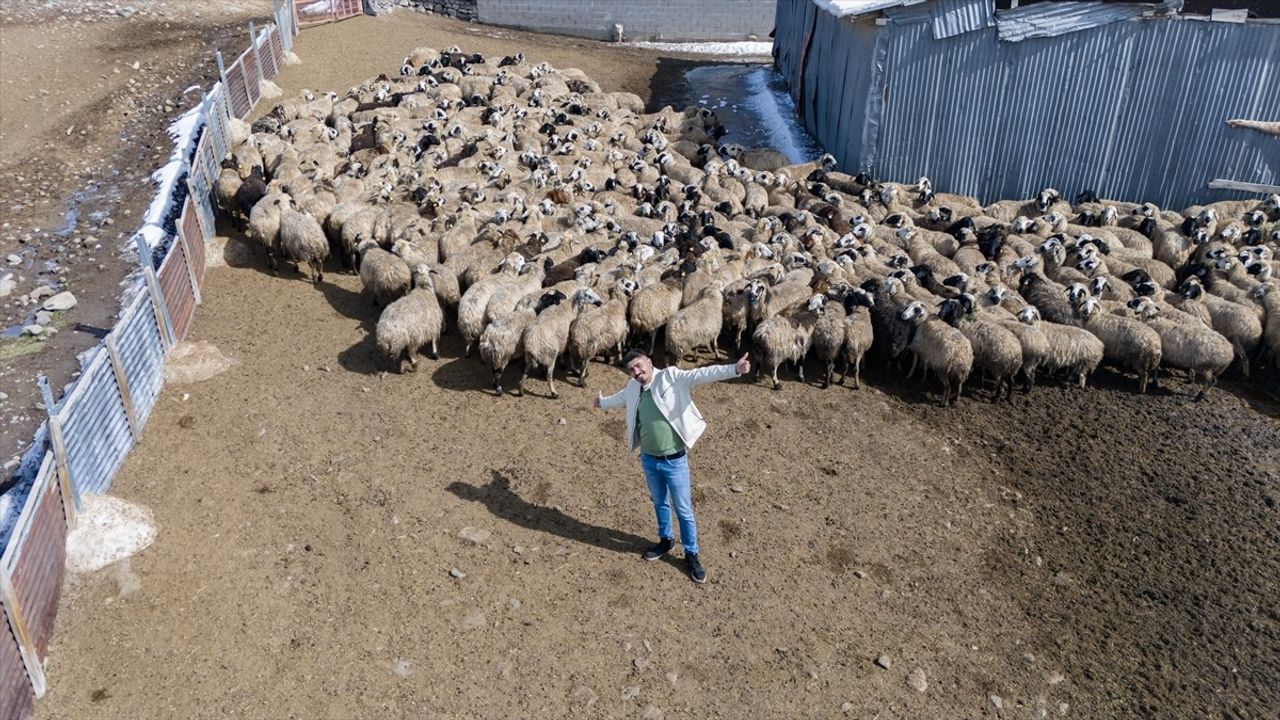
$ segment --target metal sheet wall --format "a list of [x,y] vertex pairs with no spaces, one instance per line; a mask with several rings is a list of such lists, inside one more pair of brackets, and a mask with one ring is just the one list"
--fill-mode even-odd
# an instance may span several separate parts
[[16,554],[11,571],[12,582],[38,656],[43,660],[46,656],[53,633],[65,566],[65,550],[67,530],[58,482],[49,481],[41,489],[40,499],[31,518],[30,530]]
[[62,418],[69,470],[72,478],[81,493],[101,493],[107,490],[114,475],[133,443],[133,439],[119,390],[105,351],[100,348],[83,375],[77,382],[77,390],[83,393],[64,406],[59,413]]
[[[1116,22],[1059,36],[1012,42],[999,42],[997,28],[986,28],[936,40],[927,5],[887,11],[888,24],[836,19],[828,13],[801,12],[808,0],[779,0],[777,61],[792,85],[805,125],[845,168],[867,170],[884,179],[907,182],[928,174],[938,189],[976,195],[983,201],[1030,196],[1050,184],[1069,195],[1088,189],[1114,199],[1151,202],[1178,209],[1197,202],[1250,196],[1244,193],[1206,188],[1216,178],[1271,184],[1280,183],[1280,139],[1224,125],[1229,117],[1280,118],[1280,93],[1273,90],[1280,73],[1280,34],[1274,25],[1213,23],[1181,18]],[[813,58],[840,58],[830,43],[847,47],[845,56],[865,64],[872,83],[858,91],[863,75],[836,61],[814,68]],[[797,49],[804,19],[814,27],[809,65],[800,73]],[[850,86],[867,100],[862,106],[845,96]],[[866,131],[860,136],[846,129],[860,121]],[[846,86],[843,93],[831,88],[838,80]],[[816,29],[839,28],[835,34]]]
[[114,331],[118,348],[134,407],[140,423],[145,423],[163,385],[164,351],[159,328],[147,294],[140,294],[128,308]]
[[194,296],[186,263],[186,256],[182,243],[176,241],[160,268],[157,275],[173,325],[173,331],[178,340],[185,338],[194,310]]
[[34,702],[34,694],[22,660],[16,639],[8,623],[3,621],[4,602],[0,598],[0,718],[14,718],[22,720],[31,716]]

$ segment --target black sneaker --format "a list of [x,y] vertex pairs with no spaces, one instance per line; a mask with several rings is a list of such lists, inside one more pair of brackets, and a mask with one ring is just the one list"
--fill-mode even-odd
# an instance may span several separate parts
[[694,553],[692,554],[686,554],[685,558],[688,570],[693,581],[700,584],[705,583],[707,575],[705,570],[700,562],[698,554]]
[[660,538],[660,542],[646,550],[643,554],[643,558],[647,561],[655,561],[667,554],[674,546],[674,540],[671,538]]

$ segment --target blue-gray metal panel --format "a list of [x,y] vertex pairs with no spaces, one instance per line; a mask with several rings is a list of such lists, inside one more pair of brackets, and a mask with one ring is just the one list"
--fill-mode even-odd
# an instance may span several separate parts
[[132,437],[114,376],[106,360],[106,353],[100,350],[80,381],[87,386],[77,403],[65,409],[63,431],[67,450],[69,473],[81,493],[101,493],[106,491],[116,470],[132,445]]
[[[1005,43],[993,27],[935,40],[922,6],[888,10],[889,23],[876,27],[871,19],[837,21],[822,13],[816,18],[811,56],[805,69],[802,118],[813,134],[848,169],[863,169],[889,180],[910,181],[928,174],[939,189],[976,195],[985,202],[1007,197],[1028,197],[1049,184],[1069,195],[1088,189],[1118,200],[1146,200],[1177,209],[1193,203],[1250,196],[1242,192],[1207,189],[1214,177],[1273,184],[1280,180],[1280,140],[1252,131],[1225,127],[1226,118],[1280,118],[1280,94],[1273,90],[1280,72],[1280,34],[1273,25],[1216,23],[1168,18],[1113,23],[1060,36]],[[808,27],[792,2],[779,1],[778,65],[791,79]]]
[[932,35],[936,40],[987,28],[994,24],[994,0],[936,0],[928,5],[932,27]]
[[139,422],[144,425],[163,385],[164,353],[161,337],[147,295],[141,294],[135,301],[116,328],[118,348]]

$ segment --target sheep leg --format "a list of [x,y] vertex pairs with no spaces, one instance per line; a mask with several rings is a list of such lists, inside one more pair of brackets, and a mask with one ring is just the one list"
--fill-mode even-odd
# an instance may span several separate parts
[[503,395],[502,380],[502,376],[504,368],[493,368],[494,382],[494,387],[496,395],[500,397]]
[[1139,394],[1145,394],[1148,381],[1148,371],[1144,368],[1139,370],[1138,374],[1139,386]]
[[913,353],[912,355],[911,362],[907,377],[908,380],[911,380],[914,375],[918,358],[918,356]]
[[781,389],[781,385],[779,381],[777,376],[778,368],[780,363],[773,365],[772,370],[772,389],[776,391]]
[[526,362],[524,369],[523,369],[517,384],[516,393],[515,391],[516,396],[521,397],[523,396],[523,388],[526,377],[527,378],[529,371],[529,364]]
[[1248,355],[1238,338],[1233,338],[1232,343],[1235,356],[1239,362],[1241,371],[1246,379],[1250,377],[1250,363]]
[[853,381],[852,385],[853,389],[860,389],[860,372],[862,361],[862,357],[859,357],[852,361]]
[[431,350],[429,355],[430,359],[435,360],[439,359],[437,344],[437,340],[431,340]]
[[951,400],[951,405],[954,406],[958,403],[958,400],[962,393],[964,382],[964,380],[960,380],[956,385],[955,392]]
[[319,260],[312,260],[311,265],[314,275],[313,284],[317,284],[323,280],[323,263]]
[[829,388],[832,383],[834,373],[835,359],[828,361],[826,373],[822,386],[823,390]]
[[948,406],[950,394],[951,386],[950,380],[948,376],[944,375],[941,378],[943,388],[942,391],[940,406],[944,408]]
[[799,360],[795,361],[795,364],[798,376],[801,383],[805,383],[804,366],[803,357]]
[[718,345],[718,339],[713,339],[710,344],[710,348],[712,352],[713,360],[718,360],[720,356]]
[[550,396],[553,400],[558,398],[558,394],[555,388],[554,377],[556,359],[552,359],[547,368],[547,379],[549,384]]

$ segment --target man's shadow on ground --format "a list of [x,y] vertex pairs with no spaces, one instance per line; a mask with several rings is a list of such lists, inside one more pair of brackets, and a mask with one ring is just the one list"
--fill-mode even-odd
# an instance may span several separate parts
[[[640,555],[653,541],[630,533],[583,522],[557,509],[528,502],[511,490],[510,479],[498,470],[490,470],[491,480],[481,487],[457,481],[448,485],[445,489],[462,499],[483,503],[494,516],[523,527],[560,536],[565,539],[628,555]],[[669,554],[663,559],[670,565],[680,567]]]

